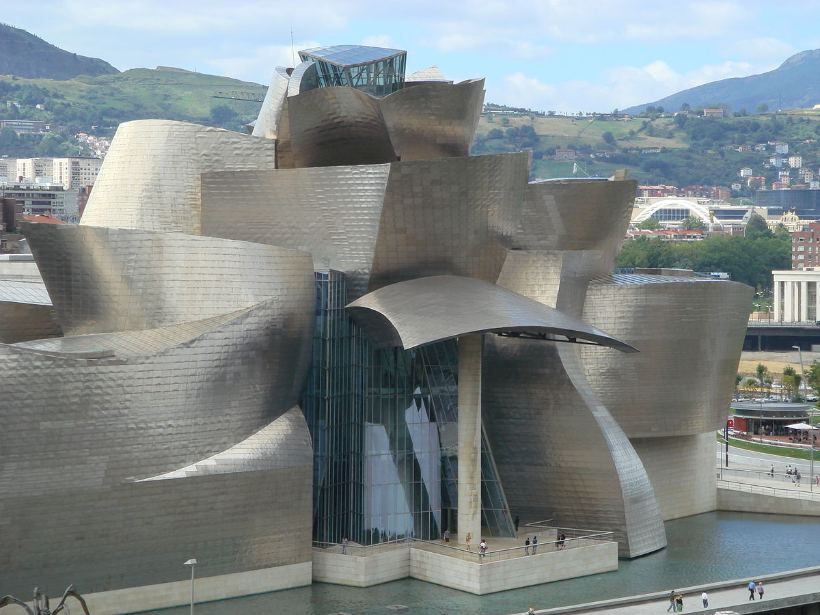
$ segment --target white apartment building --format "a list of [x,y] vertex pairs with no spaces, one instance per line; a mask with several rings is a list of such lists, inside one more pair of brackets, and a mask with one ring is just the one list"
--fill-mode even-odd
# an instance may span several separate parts
[[788,164],[791,168],[802,168],[802,156],[798,155],[790,155],[787,160]]
[[40,183],[44,184],[51,183],[53,170],[53,158],[22,158],[17,160],[16,170],[17,169],[15,180],[22,178],[24,182],[33,183]]
[[63,186],[67,190],[76,190],[83,186],[93,185],[99,172],[102,163],[102,159],[87,157],[72,157],[68,158],[53,158],[52,181]]
[[9,182],[17,181],[16,170],[17,172],[17,158],[0,157],[0,182],[6,181]]
[[808,270],[789,270],[773,271],[774,287],[774,320],[781,322],[820,322],[820,312],[818,312],[818,285],[820,285],[820,270],[806,269]]
[[740,169],[739,173],[740,177],[747,177],[752,176],[753,172],[753,168],[745,167]]
[[42,215],[49,215],[68,222],[79,222],[77,191],[67,191],[61,185],[26,184],[6,184],[0,185],[0,197],[14,199],[23,205],[23,214]]

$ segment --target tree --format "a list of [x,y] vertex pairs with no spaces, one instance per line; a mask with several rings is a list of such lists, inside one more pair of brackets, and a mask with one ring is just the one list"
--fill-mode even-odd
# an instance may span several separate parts
[[210,118],[211,122],[216,125],[222,127],[226,127],[231,125],[238,120],[238,113],[230,107],[226,105],[217,105],[211,109]]
[[760,362],[756,367],[756,373],[761,393],[765,389],[768,373],[768,367]]
[[769,238],[775,236],[770,229],[769,229],[765,219],[760,215],[755,213],[750,218],[745,228],[745,237],[749,239]]
[[638,224],[638,228],[644,230],[656,230],[661,228],[661,225],[658,219],[654,217],[650,217]]
[[688,120],[688,116],[679,113],[679,114],[675,115],[674,119],[675,125],[679,128],[683,128],[685,124],[686,124]]
[[706,226],[702,220],[696,216],[690,215],[681,223],[681,228],[689,230],[697,230],[704,231],[706,230]]
[[806,375],[806,379],[807,383],[814,391],[816,395],[820,396],[820,363],[814,361],[810,367]]
[[492,128],[487,134],[487,139],[500,139],[504,136],[502,131],[498,128]]
[[602,134],[603,141],[609,145],[613,145],[615,142],[615,138],[612,132],[608,131],[607,131]]
[[764,103],[762,103],[757,105],[757,112],[762,114],[767,112],[769,109],[768,105]]

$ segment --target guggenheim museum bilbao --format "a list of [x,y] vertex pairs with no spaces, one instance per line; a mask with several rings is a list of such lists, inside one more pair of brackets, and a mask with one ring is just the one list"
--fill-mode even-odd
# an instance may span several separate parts
[[613,274],[613,263],[627,228],[636,186],[626,178],[529,181],[529,154],[468,155],[484,99],[482,78],[453,84],[432,68],[405,77],[405,51],[339,45],[300,52],[300,65],[276,70],[251,135],[175,121],[141,120],[120,125],[79,226],[27,225],[26,234],[45,286],[25,288],[6,280],[0,288],[0,364],[2,368],[0,471],[0,593],[27,594],[35,584],[55,594],[71,583],[87,594],[184,580],[183,560],[198,558],[197,576],[234,580],[237,593],[310,584],[313,542],[371,544],[405,538],[424,539],[515,536],[513,518],[615,532],[621,557],[636,557],[665,547],[664,521],[715,509],[714,430],[721,426],[731,397],[752,289],[736,283],[682,275]]

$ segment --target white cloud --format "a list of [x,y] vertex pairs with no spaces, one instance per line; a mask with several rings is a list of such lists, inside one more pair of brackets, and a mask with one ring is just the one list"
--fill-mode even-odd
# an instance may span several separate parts
[[367,36],[361,42],[362,45],[388,48],[394,48],[398,46],[389,35],[383,34]]
[[621,66],[603,73],[600,83],[579,80],[559,83],[546,83],[534,77],[518,72],[506,76],[502,88],[495,90],[491,86],[487,96],[488,101],[543,110],[554,110],[564,112],[591,111],[607,111],[652,101],[685,89],[724,78],[749,75],[762,70],[746,62],[727,61],[722,63],[702,66],[688,72],[678,72],[661,59],[642,66]]

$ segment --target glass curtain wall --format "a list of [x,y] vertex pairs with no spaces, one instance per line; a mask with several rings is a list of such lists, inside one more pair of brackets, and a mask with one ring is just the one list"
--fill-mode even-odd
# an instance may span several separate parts
[[[314,444],[314,540],[339,543],[344,537],[364,545],[409,537],[437,539],[445,529],[456,532],[457,504],[457,350],[454,340],[409,351],[373,348],[345,313],[346,289],[343,274],[334,271],[316,273],[317,303],[312,365],[302,403]],[[512,536],[512,522],[487,439],[482,437],[482,521],[489,536]]]

